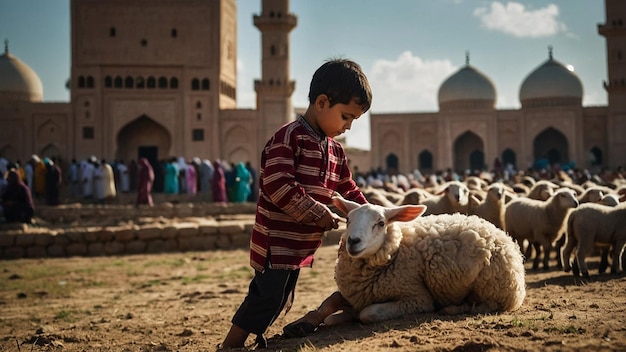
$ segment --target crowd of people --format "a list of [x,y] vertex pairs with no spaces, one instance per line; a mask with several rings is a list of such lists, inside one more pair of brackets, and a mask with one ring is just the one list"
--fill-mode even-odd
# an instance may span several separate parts
[[249,162],[228,163],[220,160],[211,161],[195,157],[190,160],[181,157],[162,160],[153,164],[147,159],[131,160],[128,164],[121,160],[108,161],[94,156],[78,161],[73,159],[63,170],[54,158],[42,158],[34,154],[26,163],[22,164],[19,160],[12,161],[0,156],[0,221],[30,223],[34,214],[35,203],[40,203],[53,206],[66,202],[75,202],[99,204],[107,204],[115,202],[119,195],[136,193],[135,206],[154,205],[152,193],[161,193],[171,195],[184,194],[199,198],[203,201],[220,203],[233,202],[256,202],[258,197],[257,172]]
[[[18,161],[12,162],[0,156],[0,218],[7,222],[32,222],[35,204],[39,202],[52,206],[60,204],[62,191],[70,196],[62,201],[102,204],[114,203],[118,194],[136,193],[135,205],[154,205],[152,193],[171,194],[187,194],[207,202],[256,202],[258,198],[258,173],[248,162],[228,163],[218,159],[212,162],[195,157],[188,161],[181,157],[162,160],[154,165],[144,158],[126,163],[119,159],[110,163],[94,156],[80,161],[73,159],[64,171],[53,158],[42,158],[34,154],[29,161],[23,164]],[[530,166],[525,170],[517,170],[510,164],[503,166],[496,160],[491,170],[467,170],[463,173],[458,173],[451,169],[441,170],[430,173],[423,173],[418,169],[406,174],[378,168],[361,173],[356,167],[352,176],[361,188],[369,186],[377,188],[392,185],[405,191],[411,188],[428,188],[452,180],[462,180],[469,176],[478,176],[488,181],[512,181],[526,174],[536,179],[566,179],[578,184],[589,181],[608,186],[614,185],[616,179],[625,179],[626,173],[622,167],[615,169],[603,168],[594,172],[589,169],[581,169],[567,165],[563,167],[557,164],[544,167]]]

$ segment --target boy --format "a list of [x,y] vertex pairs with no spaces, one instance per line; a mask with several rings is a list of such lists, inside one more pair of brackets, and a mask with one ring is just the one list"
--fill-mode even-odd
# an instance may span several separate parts
[[368,110],[371,104],[372,94],[369,84],[359,65],[349,60],[337,59],[328,61],[316,70],[311,81],[309,95],[309,106],[304,115],[280,128],[270,139],[262,152],[260,174],[260,192],[250,247],[250,264],[255,270],[255,276],[250,283],[249,292],[232,319],[233,324],[220,348],[242,348],[250,332],[257,335],[257,343],[262,346],[266,344],[263,334],[279,315],[287,303],[291,306],[300,268],[312,266],[315,252],[321,244],[323,232],[338,227],[339,218],[326,207],[335,191],[345,198],[363,204],[366,200],[353,180],[342,146],[333,139],[351,128],[352,123]]

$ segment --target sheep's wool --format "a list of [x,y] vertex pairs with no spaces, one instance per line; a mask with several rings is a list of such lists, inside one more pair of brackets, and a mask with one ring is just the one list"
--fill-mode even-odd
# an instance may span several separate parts
[[359,311],[373,304],[394,301],[399,302],[405,314],[417,312],[429,312],[449,306],[483,303],[493,307],[494,311],[507,311],[519,308],[525,297],[525,273],[521,254],[512,239],[504,232],[487,221],[476,216],[442,214],[425,216],[410,222],[393,224],[387,228],[386,241],[372,258],[351,258],[347,253],[343,244],[340,246],[335,275],[336,282],[343,296]]

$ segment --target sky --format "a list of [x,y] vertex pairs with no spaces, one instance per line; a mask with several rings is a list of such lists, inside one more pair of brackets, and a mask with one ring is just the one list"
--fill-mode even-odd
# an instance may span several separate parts
[[[520,107],[519,90],[525,78],[548,59],[548,47],[552,47],[554,59],[573,69],[583,84],[583,106],[607,105],[607,95],[602,82],[607,80],[606,41],[598,34],[597,25],[605,22],[604,0],[518,0],[512,1],[450,0],[291,0],[290,11],[297,16],[298,24],[290,33],[290,73],[297,86],[292,96],[293,107],[304,108],[308,105],[308,84],[313,73],[325,61],[332,58],[352,59],[361,65],[372,87],[373,101],[370,111],[354,122],[346,137],[348,146],[370,149],[371,144],[369,134],[369,113],[410,112],[438,112],[437,96],[440,85],[451,75],[464,66],[467,52],[471,64],[491,79],[496,89],[498,109],[516,109]],[[9,52],[31,67],[42,80],[45,102],[68,102],[70,96],[65,86],[70,74],[70,39],[69,0],[0,0],[0,40],[8,40]],[[237,104],[239,108],[255,108],[254,80],[261,78],[261,35],[251,19],[261,12],[261,0],[238,0],[238,53]]]

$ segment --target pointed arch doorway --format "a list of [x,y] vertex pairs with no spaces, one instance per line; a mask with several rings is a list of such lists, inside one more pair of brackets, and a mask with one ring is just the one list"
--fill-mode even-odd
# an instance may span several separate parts
[[158,164],[159,160],[170,157],[171,143],[171,137],[167,129],[146,115],[143,115],[130,122],[121,129],[117,136],[117,145],[116,158],[126,161],[137,160],[142,157],[146,157],[154,167]]

